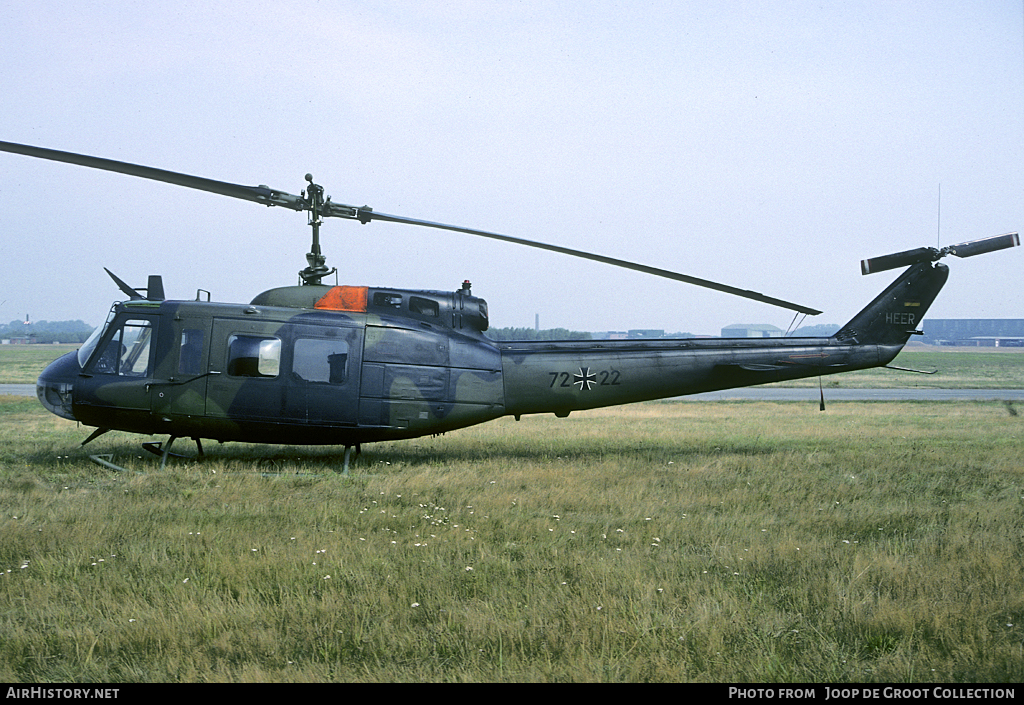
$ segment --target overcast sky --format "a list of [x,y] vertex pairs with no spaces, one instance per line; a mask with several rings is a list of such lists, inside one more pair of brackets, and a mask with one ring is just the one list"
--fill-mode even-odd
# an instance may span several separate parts
[[[169,3],[65,0],[59,3],[4,3],[0,11],[0,140],[89,154],[248,185],[266,184],[298,195],[308,171],[339,202],[593,251],[758,291],[825,311],[805,323],[845,323],[896,276],[891,272],[861,277],[860,258],[1002,234],[1024,228],[1024,4],[1019,0],[823,2],[464,2],[216,1]],[[0,321],[81,319],[98,325],[119,293],[101,267],[140,287],[149,273],[162,273],[169,298],[193,299],[201,287],[221,301],[248,301],[263,289],[296,283],[310,244],[306,215],[126,176],[0,153]],[[453,290],[466,278],[490,306],[492,325],[559,327],[581,330],[655,328],[709,335],[732,323],[790,324],[790,311],[603,265],[458,234],[406,226],[330,219],[321,231],[324,252],[343,284]],[[929,317],[1024,318],[1023,248],[962,260],[947,258],[952,274]]]

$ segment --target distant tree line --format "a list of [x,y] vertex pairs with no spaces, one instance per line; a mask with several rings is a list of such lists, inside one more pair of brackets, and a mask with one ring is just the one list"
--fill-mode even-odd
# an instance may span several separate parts
[[590,332],[571,331],[563,328],[537,330],[533,328],[525,327],[520,328],[512,327],[505,328],[490,328],[485,334],[488,338],[498,341],[523,340],[589,340],[593,338]]
[[0,325],[0,338],[30,337],[34,342],[47,344],[54,343],[81,343],[85,341],[94,328],[80,320],[70,321],[34,321],[26,325],[25,321],[15,320],[5,325]]

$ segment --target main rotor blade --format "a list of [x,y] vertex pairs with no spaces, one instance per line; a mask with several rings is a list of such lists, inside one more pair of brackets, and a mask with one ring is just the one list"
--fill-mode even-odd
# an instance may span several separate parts
[[124,162],[56,150],[0,141],[0,151],[67,163],[139,177],[163,182],[263,204],[287,207],[297,211],[307,209],[306,201],[293,195],[264,186],[250,187]]
[[810,315],[819,315],[821,311],[765,295],[760,293],[670,271],[588,252],[485,231],[392,215],[360,209],[359,216],[360,220],[378,220],[429,227],[475,235],[573,256],[711,289]]
[[[154,180],[272,206],[280,206],[299,211],[312,209],[312,204],[306,199],[261,185],[255,187],[239,185],[130,163],[50,149],[0,141],[0,151],[67,163]],[[819,315],[821,311],[765,295],[760,293],[670,271],[574,249],[473,229],[375,212],[368,207],[358,208],[328,201],[324,205],[323,216],[356,219],[365,224],[371,220],[378,220],[429,227],[475,235],[578,257],[731,294],[810,315]]]

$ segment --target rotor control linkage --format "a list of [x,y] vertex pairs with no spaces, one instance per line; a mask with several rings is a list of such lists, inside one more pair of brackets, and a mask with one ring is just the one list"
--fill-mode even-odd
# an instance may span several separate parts
[[326,259],[321,250],[319,236],[319,230],[323,220],[323,213],[325,204],[323,187],[315,183],[311,174],[307,173],[304,179],[310,184],[302,193],[309,212],[308,224],[312,227],[312,241],[310,253],[306,253],[307,267],[298,273],[304,284],[319,284],[322,278],[336,272],[336,268],[328,269],[325,263]]

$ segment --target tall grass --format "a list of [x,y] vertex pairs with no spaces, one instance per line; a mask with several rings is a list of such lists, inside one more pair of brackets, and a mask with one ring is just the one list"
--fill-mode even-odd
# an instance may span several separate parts
[[369,446],[349,480],[336,475],[341,456],[331,449],[228,445],[209,448],[206,463],[179,462],[162,472],[138,450],[138,438],[111,432],[88,447],[143,475],[115,473],[90,463],[78,443],[86,431],[47,414],[31,401],[4,398],[0,408],[0,681],[43,681],[1020,681],[1024,676],[1024,457],[1020,418],[996,403],[832,403],[826,413],[798,403],[653,403],[572,415],[504,420],[438,438]]

